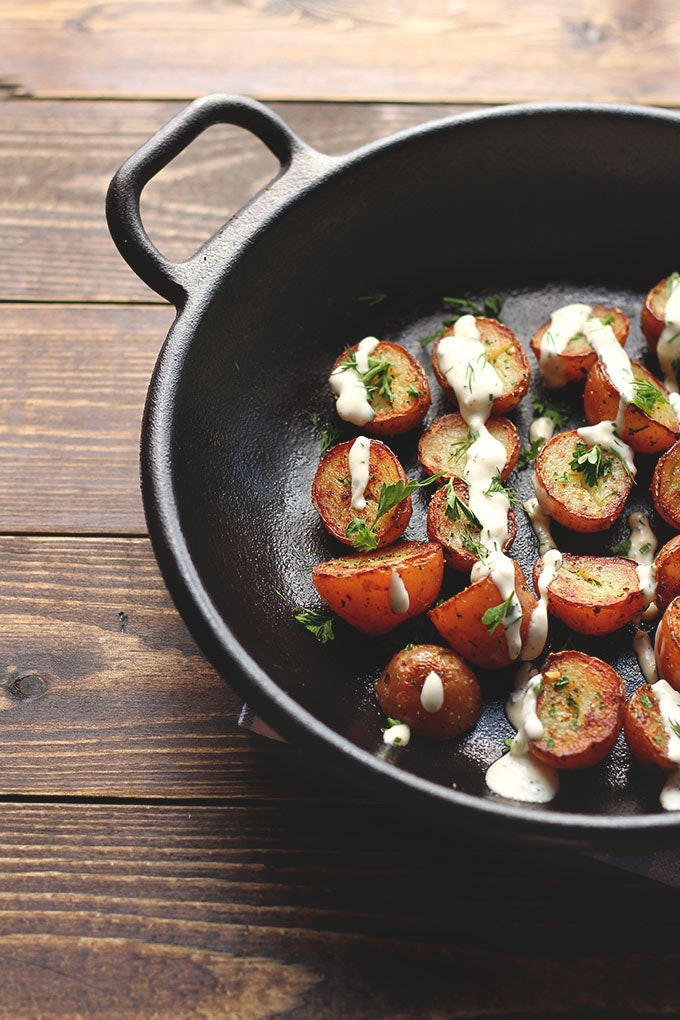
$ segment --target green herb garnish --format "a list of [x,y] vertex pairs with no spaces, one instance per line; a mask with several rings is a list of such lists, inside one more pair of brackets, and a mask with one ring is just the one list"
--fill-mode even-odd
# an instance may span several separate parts
[[463,516],[467,519],[472,527],[479,531],[482,529],[482,525],[475,513],[470,508],[457,494],[454,487],[454,479],[450,479],[447,484],[446,489],[446,517],[453,522],[458,522]]
[[442,477],[440,472],[421,481],[413,480],[406,483],[399,481],[393,484],[381,484],[375,516],[370,526],[360,518],[353,518],[346,527],[346,536],[352,539],[352,546],[359,552],[369,552],[375,550],[378,545],[375,527],[380,518],[411,495],[415,491],[431,484]]
[[522,469],[534,463],[541,448],[545,441],[544,437],[540,436],[531,441],[529,447],[522,448],[519,455],[517,465],[518,469]]
[[392,366],[389,360],[383,357],[376,357],[369,355],[367,359],[368,371],[360,372],[358,368],[356,352],[350,350],[336,371],[342,372],[352,369],[357,373],[360,381],[365,387],[369,397],[375,393],[389,402],[393,402],[394,396],[391,388],[392,374]]
[[648,414],[650,414],[658,403],[664,404],[668,404],[668,400],[658,387],[648,380],[639,378],[634,380],[634,394],[630,402],[632,404]]
[[301,609],[294,614],[294,618],[300,623],[322,644],[334,639],[333,626],[333,619],[330,615],[313,610],[305,609]]
[[487,628],[490,635],[492,635],[496,629],[505,618],[515,597],[515,590],[501,603],[486,610],[481,619],[481,621]]
[[463,298],[443,297],[444,304],[455,310],[456,316],[455,321],[464,315],[469,314],[480,317],[499,319],[504,305],[504,299],[496,295],[492,295],[487,297],[483,300],[481,308],[473,301],[469,299]]
[[571,469],[582,473],[586,484],[592,487],[597,485],[600,479],[606,477],[612,470],[612,458],[603,459],[602,450],[599,443],[589,447],[579,442],[576,446],[570,464]]
[[534,413],[534,417],[545,417],[552,421],[556,428],[561,429],[567,424],[569,417],[569,410],[566,405],[555,403],[545,398],[534,397],[532,400],[532,405]]
[[615,556],[628,557],[631,550],[632,544],[631,539],[626,539],[615,545],[611,549],[611,554]]

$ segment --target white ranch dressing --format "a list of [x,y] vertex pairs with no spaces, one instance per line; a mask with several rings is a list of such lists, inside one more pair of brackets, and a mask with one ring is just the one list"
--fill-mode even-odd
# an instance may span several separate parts
[[540,416],[532,421],[529,431],[529,439],[531,443],[535,443],[539,439],[546,441],[552,437],[554,433],[555,425],[554,421],[550,418],[546,416]]
[[658,681],[658,674],[654,649],[649,633],[638,627],[633,638],[633,648],[639,663],[641,672],[646,683],[652,685]]
[[555,310],[550,317],[550,321],[541,338],[539,352],[539,369],[547,386],[557,388],[566,384],[560,358],[570,340],[584,332],[586,322],[592,311],[591,305],[574,303]]
[[586,338],[602,363],[610,380],[620,394],[620,405],[632,402],[635,396],[635,379],[628,355],[617,339],[611,325],[606,324],[596,317],[591,317],[586,321],[585,331]]
[[369,479],[370,439],[360,435],[351,446],[348,457],[348,467],[351,492],[351,508],[361,510],[366,508],[365,490]]
[[491,791],[507,799],[530,803],[546,803],[553,799],[560,787],[556,771],[542,764],[532,757],[529,751],[530,741],[541,738],[544,728],[536,713],[536,705],[543,678],[539,673],[526,679],[526,670],[519,673],[519,685],[506,708],[509,717],[513,716],[516,721],[517,734],[512,740],[509,751],[490,765],[486,773],[486,783]]
[[391,746],[405,746],[410,742],[411,731],[409,726],[404,723],[396,723],[383,731],[383,742]]
[[434,713],[439,711],[442,707],[444,703],[444,685],[441,677],[436,671],[432,670],[428,674],[425,679],[421,692],[420,699],[422,707],[429,713]]
[[551,517],[543,511],[536,497],[532,497],[523,502],[523,507],[529,518],[538,542],[538,549],[539,555],[543,555],[548,551],[556,548],[551,531]]
[[558,549],[550,549],[544,554],[542,566],[537,582],[538,594],[538,601],[531,614],[527,636],[522,651],[522,658],[528,661],[539,656],[543,650],[547,639],[548,631],[548,592],[549,586],[556,576],[562,564],[562,555]]
[[520,627],[522,618],[521,605],[515,591],[515,564],[502,550],[508,535],[509,500],[502,491],[489,492],[493,479],[500,476],[505,466],[507,457],[504,445],[492,435],[486,426],[494,399],[503,393],[502,381],[488,360],[474,316],[466,314],[457,320],[453,334],[440,340],[437,355],[439,367],[455,394],[461,415],[475,437],[466,454],[463,477],[469,489],[468,504],[482,525],[479,542],[486,553],[474,566],[471,576],[473,582],[490,575],[503,601],[509,603],[503,618],[503,625],[511,659],[517,659],[521,651]]
[[604,420],[596,424],[582,427],[576,430],[580,438],[589,446],[597,445],[619,457],[623,462],[629,474],[633,477],[636,473],[636,468],[634,462],[633,452],[629,445],[622,441],[617,433],[617,422]]
[[678,381],[678,365],[680,361],[680,275],[670,280],[670,288],[664,312],[664,325],[657,344],[657,354],[663,377],[664,384],[669,391],[669,399],[676,413],[680,415],[680,395]]
[[393,569],[390,574],[389,593],[389,601],[392,612],[396,615],[402,615],[409,611],[410,603],[410,598],[404,582],[401,576],[397,570]]
[[665,810],[674,811],[680,810],[680,738],[673,728],[672,723],[680,723],[680,694],[663,679],[659,679],[652,687],[657,699],[661,716],[668,738],[666,753],[669,759],[676,763],[678,767],[668,776],[660,795],[660,804]]
[[330,375],[329,382],[332,391],[337,397],[336,410],[340,418],[358,426],[364,425],[376,417],[368,398],[368,392],[361,378],[361,373],[368,371],[368,359],[380,341],[374,337],[366,337],[358,343],[356,353],[357,370],[339,365]]
[[[644,611],[650,610],[656,596],[656,578],[654,566],[654,558],[658,542],[647,517],[644,513],[637,511],[630,514],[628,518],[631,546],[628,557],[636,562],[640,589],[644,592]],[[651,614],[646,612],[646,619]],[[658,613],[655,609],[654,615]]]

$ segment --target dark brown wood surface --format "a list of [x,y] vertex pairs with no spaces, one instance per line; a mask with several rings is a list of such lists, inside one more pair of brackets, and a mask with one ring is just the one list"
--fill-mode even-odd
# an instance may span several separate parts
[[[308,143],[330,154],[478,102],[584,97],[680,104],[679,19],[670,0],[649,7],[630,3],[574,4],[153,2],[95,4],[0,1],[0,408],[0,978],[0,1018],[212,1018],[316,1020],[448,1020],[455,1017],[572,1015],[653,1016],[675,1012],[680,1002],[679,891],[579,853],[482,842],[464,833],[443,833],[378,804],[290,747],[239,729],[240,699],[200,654],[165,590],[146,533],[138,483],[139,427],[146,385],[174,311],[132,274],[113,247],[103,218],[106,187],[117,166],[191,97],[209,91],[236,91],[264,97]],[[214,128],[169,166],[144,192],[143,218],[156,245],[173,260],[188,256],[277,171],[275,160],[259,143],[237,129]]]

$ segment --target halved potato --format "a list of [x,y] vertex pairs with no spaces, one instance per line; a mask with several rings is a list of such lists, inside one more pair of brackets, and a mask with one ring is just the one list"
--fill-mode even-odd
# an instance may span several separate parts
[[531,754],[548,766],[559,769],[579,769],[591,766],[601,761],[613,747],[621,730],[625,700],[624,682],[612,666],[597,658],[578,651],[569,650],[548,655],[542,670],[542,686],[537,700],[536,713],[543,727],[543,735],[529,743]]
[[[530,378],[530,368],[526,353],[512,330],[495,319],[475,316],[475,323],[479,332],[479,339],[485,350],[487,361],[495,370],[502,384],[503,394],[494,399],[491,411],[494,416],[503,415],[517,407],[528,389]],[[435,343],[432,350],[432,363],[435,376],[442,389],[449,399],[456,401],[454,390],[444,374],[441,367],[438,353],[444,337],[454,335],[455,324],[446,330]]]
[[[435,419],[420,438],[418,445],[418,458],[423,469],[428,475],[441,474],[445,477],[463,477],[467,451],[474,440],[466,423],[460,414],[454,412]],[[508,418],[491,418],[487,419],[486,426],[493,437],[503,444],[506,450],[506,463],[501,475],[505,479],[516,466],[520,451],[520,439],[516,427]]]
[[672,600],[664,612],[658,625],[655,641],[655,652],[658,675],[676,690],[680,691],[680,596]]
[[652,479],[651,491],[654,504],[660,516],[675,528],[680,530],[680,442],[676,442],[660,457],[655,467]]
[[635,451],[647,454],[661,453],[668,449],[676,440],[680,431],[680,422],[670,402],[666,387],[642,365],[631,361],[631,367],[638,389],[640,402],[645,404],[646,410],[635,404],[626,404],[621,419],[617,418],[620,401],[620,394],[612,382],[603,363],[597,360],[588,374],[584,390],[584,414],[588,423],[596,424],[602,421],[617,421],[618,436]]
[[[359,518],[371,528],[376,514],[381,486],[394,484],[400,481],[407,484],[407,477],[401,464],[395,454],[379,440],[371,439],[369,449],[369,477],[364,492],[366,505],[363,509],[352,507],[351,478],[349,464],[349,454],[355,441],[342,442],[328,449],[320,461],[313,481],[311,493],[312,503],[317,510],[327,531],[342,544],[352,545],[352,536],[347,536],[347,527],[353,519]],[[411,498],[407,497],[378,519],[373,529],[379,547],[391,544],[403,534],[410,520],[412,512]]]
[[[496,608],[502,600],[495,582],[490,575],[473,583],[447,600],[429,611],[428,616],[441,635],[448,644],[468,661],[483,668],[493,669],[508,666],[514,661],[510,654],[507,638],[502,623],[493,630],[481,621],[487,611]],[[529,588],[520,566],[515,563],[515,591],[522,610],[520,633],[522,643],[526,640],[531,614],[538,602]]]
[[651,685],[643,684],[634,691],[626,704],[623,719],[624,734],[629,747],[638,761],[645,766],[671,771],[677,768],[677,763],[667,756],[669,736],[664,723],[655,691]]
[[[644,592],[641,588],[636,562],[617,556],[602,557],[563,553],[561,565],[547,589],[549,611],[578,633],[595,635],[612,633],[633,620],[644,608]],[[536,589],[543,564],[543,556],[534,563],[533,579]]]
[[654,569],[656,580],[656,593],[655,602],[661,610],[665,609],[676,596],[680,594],[680,534],[675,536],[663,545],[657,554],[654,563]]
[[321,599],[339,616],[364,634],[377,635],[387,633],[405,620],[424,612],[437,598],[442,583],[444,568],[442,549],[436,543],[412,541],[400,543],[366,554],[354,554],[329,560],[316,565],[312,572],[312,580]]
[[473,729],[479,719],[482,701],[480,688],[476,676],[467,663],[452,650],[431,644],[409,646],[395,654],[383,671],[375,687],[378,702],[387,716],[407,724],[416,732],[426,737],[436,739],[453,739]]
[[[427,518],[427,532],[429,539],[442,545],[445,562],[454,570],[469,573],[479,557],[475,549],[475,541],[479,539],[480,530],[465,515],[464,511],[458,510],[458,520],[452,520],[448,515],[447,485],[444,485],[435,492],[429,504]],[[511,508],[508,515],[508,537],[503,547],[504,553],[509,550],[516,536],[517,531],[516,516]],[[453,482],[455,492],[459,499],[467,506],[469,496],[468,485],[457,477]]]
[[[402,346],[388,341],[380,341],[369,357],[369,368],[378,366],[375,376],[368,376],[365,381],[368,391],[368,402],[374,414],[373,418],[360,426],[368,435],[387,436],[402,434],[416,427],[425,417],[431,401],[429,382],[423,366]],[[360,344],[356,344],[343,353],[334,363],[331,375],[335,374],[345,365],[354,365]]]
[[649,347],[655,351],[665,324],[665,310],[670,291],[670,285],[676,274],[671,274],[654,285],[647,294],[641,312],[641,328]]
[[[561,385],[582,381],[598,358],[583,332],[571,338],[562,352],[555,356],[556,365],[555,375]],[[610,323],[613,331],[621,346],[625,345],[630,326],[629,318],[617,307],[598,304],[592,307],[592,316]],[[530,346],[540,365],[541,355],[541,343],[550,326],[550,319],[543,323],[530,340]]]
[[[568,529],[584,533],[606,530],[617,520],[624,506],[633,482],[621,459],[603,449],[600,458],[601,472],[588,472],[572,467],[573,462],[583,455],[580,450],[588,451],[594,448],[583,443],[576,430],[569,430],[553,436],[542,445],[536,458],[535,475],[536,496],[543,511]],[[593,484],[588,483],[596,473]]]

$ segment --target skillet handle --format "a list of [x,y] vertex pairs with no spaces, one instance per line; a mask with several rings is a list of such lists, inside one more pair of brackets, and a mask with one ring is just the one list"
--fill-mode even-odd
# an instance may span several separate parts
[[280,162],[279,177],[290,167],[296,155],[311,151],[274,112],[256,101],[237,95],[213,94],[192,102],[141,146],[117,171],[109,186],[106,202],[107,221],[111,235],[120,253],[137,275],[152,289],[179,308],[184,303],[193,275],[191,271],[193,256],[183,263],[175,263],[163,256],[150,239],[142,223],[140,211],[141,193],[150,180],[207,128],[221,122],[248,129],[262,142]]

